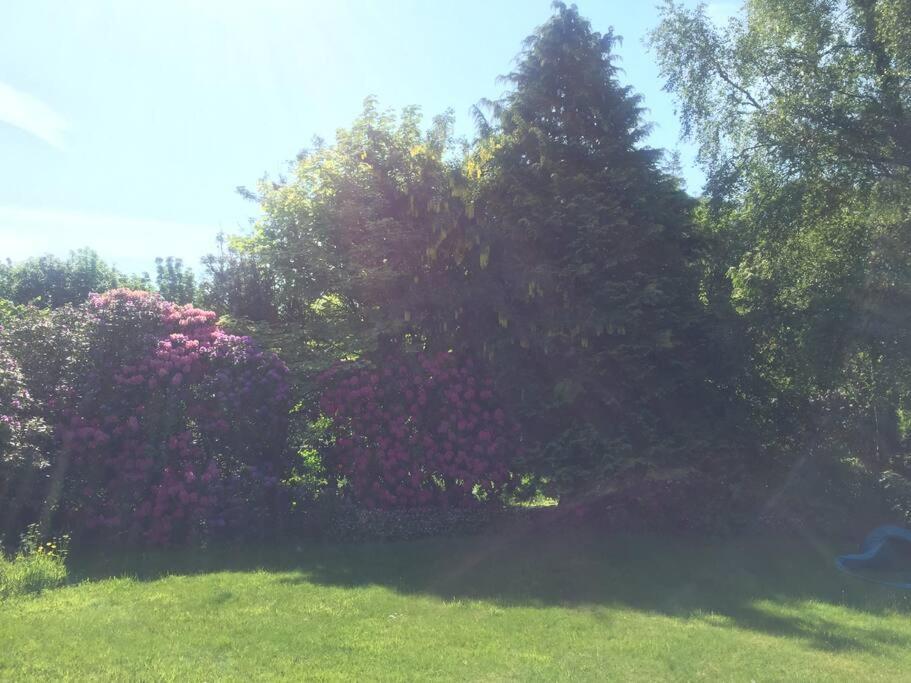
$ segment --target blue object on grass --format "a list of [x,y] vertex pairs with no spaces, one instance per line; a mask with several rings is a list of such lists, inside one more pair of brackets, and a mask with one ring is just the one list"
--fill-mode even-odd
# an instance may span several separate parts
[[908,543],[908,550],[911,551],[911,531],[897,526],[886,525],[878,527],[868,534],[863,544],[859,554],[843,555],[836,558],[836,567],[841,571],[854,577],[892,587],[911,590],[911,582],[897,582],[883,580],[857,573],[857,570],[870,569],[886,569],[898,559],[895,547],[896,543]]

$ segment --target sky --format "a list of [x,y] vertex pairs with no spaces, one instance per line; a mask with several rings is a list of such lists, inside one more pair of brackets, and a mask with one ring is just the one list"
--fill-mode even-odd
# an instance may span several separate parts
[[[0,28],[0,259],[19,260],[49,252],[64,257],[69,250],[88,245],[124,272],[153,271],[155,256],[176,255],[198,270],[200,256],[213,251],[217,232],[247,232],[258,208],[235,192],[238,186],[252,187],[264,174],[275,178],[316,135],[329,140],[359,114],[364,97],[375,94],[384,109],[419,104],[427,119],[452,107],[459,135],[473,136],[470,107],[482,98],[497,98],[503,90],[496,77],[509,71],[525,37],[551,15],[550,0],[356,0],[158,1],[118,0],[7,2]],[[576,0],[580,11],[602,33],[611,27],[624,38],[619,50],[622,79],[642,95],[653,130],[648,144],[680,152],[689,191],[698,194],[703,179],[694,163],[692,146],[681,142],[672,97],[663,91],[655,61],[642,42],[659,17],[653,4],[614,0]],[[719,21],[737,10],[737,0],[710,3],[709,14]]]

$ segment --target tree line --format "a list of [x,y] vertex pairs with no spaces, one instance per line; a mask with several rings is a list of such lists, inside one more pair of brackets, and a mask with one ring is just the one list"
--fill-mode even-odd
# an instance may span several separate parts
[[[517,441],[523,486],[571,500],[599,499],[620,490],[668,492],[666,482],[682,482],[691,506],[711,500],[761,502],[778,482],[808,461],[853,462],[882,485],[883,498],[904,511],[911,466],[908,444],[911,355],[911,4],[906,0],[748,0],[739,15],[720,27],[705,11],[666,2],[648,42],[708,179],[701,197],[688,196],[664,152],[647,147],[644,103],[617,68],[614,32],[598,33],[574,8],[555,2],[553,16],[527,39],[498,101],[482,101],[474,110],[477,135],[470,141],[455,138],[451,112],[424,122],[417,106],[392,114],[368,98],[361,115],[331,143],[317,140],[291,163],[286,177],[264,180],[244,194],[259,204],[259,218],[250,234],[221,238],[199,284],[175,259],[159,262],[156,284],[166,298],[208,306],[240,331],[254,331],[291,366],[301,401],[313,397],[315,375],[342,357],[378,365],[403,354],[454,352],[481,364],[522,429]],[[66,262],[39,259],[0,268],[0,296],[21,302],[39,297],[52,306],[116,286],[150,287],[150,278],[135,283],[81,251]],[[293,432],[303,450],[316,438],[312,414]]]

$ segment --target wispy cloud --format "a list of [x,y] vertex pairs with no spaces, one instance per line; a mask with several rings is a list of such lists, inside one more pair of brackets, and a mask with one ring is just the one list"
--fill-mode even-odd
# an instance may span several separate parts
[[0,122],[16,127],[56,147],[62,147],[64,133],[68,126],[66,119],[55,111],[43,101],[29,94],[16,89],[7,84],[0,82]]
[[183,258],[187,265],[198,266],[200,257],[215,250],[215,238],[219,230],[218,226],[113,215],[112,214],[40,209],[0,205],[0,258],[15,261],[48,253],[64,257],[69,251],[88,246],[96,250],[102,258],[128,272],[150,271],[154,266],[154,257],[170,255]]

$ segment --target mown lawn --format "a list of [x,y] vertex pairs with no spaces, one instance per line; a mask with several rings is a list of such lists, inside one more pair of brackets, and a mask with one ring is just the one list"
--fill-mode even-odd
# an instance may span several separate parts
[[72,586],[0,603],[0,679],[194,680],[311,679],[320,680],[757,680],[911,680],[911,601],[907,595],[843,577],[832,569],[831,553],[851,547],[765,538],[723,542],[681,538],[516,533],[510,535],[386,544],[288,546],[282,549],[244,548],[83,557],[71,560]]

